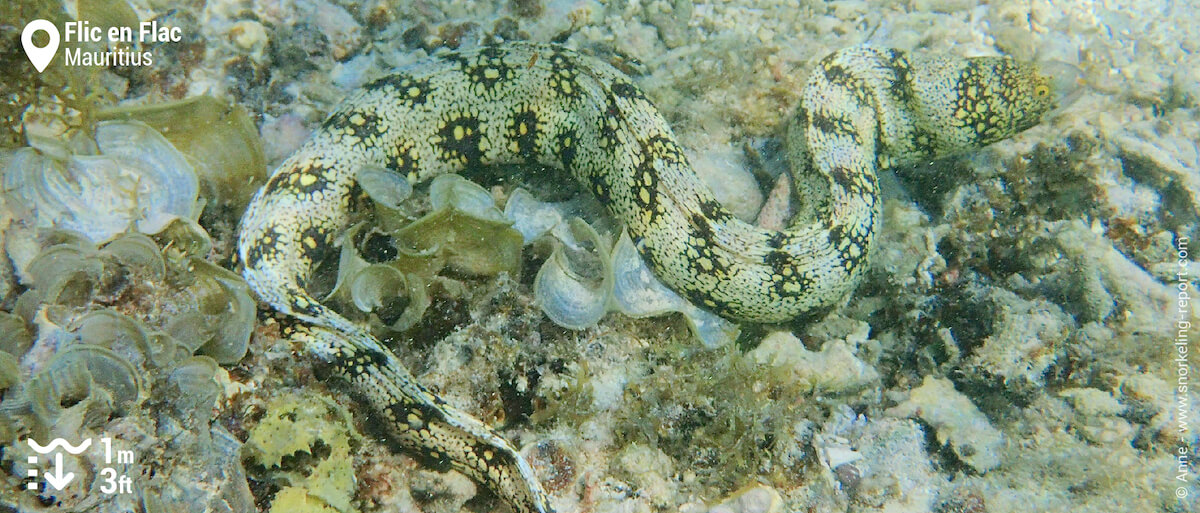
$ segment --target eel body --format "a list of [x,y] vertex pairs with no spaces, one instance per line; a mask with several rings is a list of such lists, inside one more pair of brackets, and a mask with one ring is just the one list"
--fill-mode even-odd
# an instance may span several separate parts
[[330,363],[381,416],[394,440],[430,458],[444,462],[490,488],[520,512],[552,512],[549,500],[528,464],[510,444],[489,427],[449,405],[421,385],[371,333],[317,301],[305,288],[318,262],[331,254],[360,190],[354,176],[363,166],[382,167],[404,175],[413,184],[439,174],[492,164],[534,162],[565,168],[625,226],[648,265],[663,282],[696,304],[732,320],[767,323],[783,322],[835,306],[850,294],[867,267],[881,213],[877,170],[987,144],[1032,127],[1056,102],[1052,81],[1033,66],[1002,57],[960,58],[858,46],[838,51],[818,62],[790,120],[786,145],[797,195],[805,208],[782,232],[763,229],[735,219],[693,173],[667,122],[630,78],[605,63],[555,45],[510,43],[462,52],[446,52],[367,85],[348,97],[295,154],[283,162],[253,199],[242,220],[238,249],[246,280],[262,299],[297,321],[288,332],[312,354]]

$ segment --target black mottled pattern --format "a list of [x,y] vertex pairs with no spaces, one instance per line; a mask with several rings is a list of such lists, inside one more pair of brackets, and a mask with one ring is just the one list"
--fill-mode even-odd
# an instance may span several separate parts
[[968,127],[975,137],[974,144],[980,144],[997,139],[1010,131],[1005,113],[998,112],[992,107],[1004,104],[1002,90],[996,89],[988,83],[997,71],[1004,77],[1004,70],[991,66],[986,66],[976,62],[972,62],[963,68],[961,76],[957,83],[957,95],[956,116],[964,127]]
[[458,162],[468,169],[472,169],[481,166],[483,154],[480,146],[482,139],[482,133],[480,129],[480,121],[475,117],[467,113],[457,113],[449,116],[438,131],[439,145],[442,151],[442,160],[450,162]]
[[320,304],[315,302],[306,295],[297,295],[292,298],[291,307],[295,313],[306,315],[317,318],[328,315],[328,311]]
[[612,199],[612,186],[608,181],[607,176],[596,174],[590,174],[588,177],[589,183],[589,189],[601,204],[607,205],[611,203]]
[[389,359],[385,353],[371,348],[354,348],[345,350],[338,358],[332,360],[331,362],[338,372],[351,381],[355,380],[362,376],[375,374],[389,365]]
[[317,224],[313,224],[301,229],[299,234],[300,238],[300,247],[304,257],[307,261],[315,264],[322,261],[330,256],[336,248],[331,247],[333,233],[328,227]]
[[830,246],[838,248],[854,246],[858,248],[858,252],[846,251],[841,254],[842,264],[847,270],[857,268],[864,263],[868,252],[868,239],[866,234],[858,230],[858,227],[838,224],[831,227],[828,233]]
[[614,95],[621,98],[642,102],[648,102],[648,100],[642,91],[632,81],[626,80],[615,80],[610,86],[610,92]]
[[617,131],[624,128],[624,121],[615,96],[611,93],[604,97],[605,105],[604,115],[597,117],[597,131],[599,139],[599,143],[608,149],[612,152],[619,152],[624,149],[618,144],[618,136]]
[[869,85],[844,66],[836,63],[830,57],[822,61],[820,71],[828,82],[843,87],[852,93],[858,105],[871,105],[870,100],[872,94],[870,90]]
[[699,211],[707,218],[718,223],[724,223],[734,219],[733,215],[722,205],[718,201],[712,200],[704,200],[699,203]]
[[385,166],[389,169],[407,178],[411,181],[415,181],[421,164],[415,152],[415,144],[412,140],[402,139],[387,149],[385,156]]
[[568,102],[579,100],[583,97],[583,90],[578,81],[579,68],[573,59],[563,51],[556,48],[545,58],[550,64],[551,72],[548,78],[550,88],[554,91],[555,95]]
[[273,240],[259,240],[249,245],[246,251],[246,255],[244,265],[250,268],[259,268],[263,262],[265,257],[272,255],[275,252]]
[[568,170],[575,170],[575,161],[579,140],[577,132],[572,129],[562,129],[555,137],[556,146],[558,150],[557,155],[564,168]]
[[429,80],[425,79],[415,78],[405,73],[396,73],[378,79],[363,86],[364,90],[370,92],[383,92],[389,99],[407,107],[418,107],[426,105],[429,95],[432,90]]
[[508,136],[515,146],[515,153],[527,162],[533,162],[538,158],[542,150],[540,141],[545,137],[544,130],[536,110],[531,108],[524,108],[514,112],[508,124]]
[[835,184],[843,189],[853,194],[860,194],[864,188],[860,174],[851,169],[840,166],[836,166],[828,170],[828,174]]
[[889,87],[890,94],[903,105],[912,105],[916,99],[912,84],[912,71],[911,66],[903,52],[893,49],[887,49],[885,53],[886,57],[885,67],[889,70],[893,77]]
[[632,199],[643,216],[643,223],[647,226],[654,226],[659,222],[661,214],[658,185],[660,178],[652,154],[644,151],[642,158],[638,165],[630,182],[631,186]]
[[328,176],[330,171],[327,167],[314,162],[310,162],[305,165],[272,176],[264,186],[264,194],[284,194],[296,197],[303,197],[310,196],[317,192],[326,190],[329,186]]
[[818,130],[822,132],[839,136],[849,138],[857,145],[862,144],[862,134],[856,129],[846,113],[828,113],[810,112],[808,115],[810,128]]
[[486,46],[472,59],[465,59],[463,70],[472,83],[481,85],[485,88],[484,94],[489,94],[495,91],[498,85],[505,81],[514,78],[514,69],[506,63],[504,59],[505,52],[501,48],[494,46]]
[[363,137],[374,135],[380,133],[381,119],[372,109],[352,108],[335,112],[321,125],[323,129],[328,130],[334,128],[343,130],[348,134]]

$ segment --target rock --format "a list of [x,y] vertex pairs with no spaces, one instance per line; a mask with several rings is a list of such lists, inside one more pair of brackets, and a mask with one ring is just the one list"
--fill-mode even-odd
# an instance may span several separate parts
[[917,417],[935,429],[938,441],[944,445],[948,445],[961,460],[977,472],[984,473],[999,465],[999,453],[1004,443],[1002,434],[990,424],[986,416],[963,394],[955,390],[953,385],[948,379],[926,376],[922,385],[912,390],[907,401],[886,411],[887,415],[898,417]]
[[846,341],[836,340],[825,344],[820,351],[808,351],[801,341],[789,332],[775,332],[770,335],[755,349],[748,354],[758,364],[790,370],[792,382],[802,383],[806,388],[810,387],[828,393],[849,393],[858,391],[878,382],[879,375],[875,368],[856,357],[851,347]]
[[772,488],[762,484],[752,484],[737,491],[712,508],[708,509],[707,513],[778,513],[783,511],[783,502],[779,493]]

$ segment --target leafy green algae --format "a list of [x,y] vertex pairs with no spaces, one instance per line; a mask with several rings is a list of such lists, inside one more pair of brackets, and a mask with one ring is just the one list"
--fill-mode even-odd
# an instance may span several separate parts
[[350,513],[358,511],[350,502],[357,488],[351,454],[360,441],[348,411],[342,406],[322,395],[293,393],[274,398],[267,406],[266,414],[249,433],[243,454],[250,462],[265,467],[269,476],[281,486],[270,508],[270,512],[329,512]]

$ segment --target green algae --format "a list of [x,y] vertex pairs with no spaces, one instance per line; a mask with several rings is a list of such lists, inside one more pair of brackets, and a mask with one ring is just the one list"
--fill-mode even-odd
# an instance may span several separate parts
[[[168,258],[151,238],[133,232],[121,235],[101,248],[67,232],[53,232],[45,238],[45,246],[23,271],[30,277],[29,288],[16,303],[18,314],[0,313],[0,327],[4,328],[0,350],[15,360],[26,359],[27,371],[7,374],[14,393],[4,399],[14,416],[5,420],[5,434],[24,430],[41,438],[50,435],[70,409],[61,406],[65,397],[85,411],[84,419],[102,419],[106,412],[129,412],[146,396],[147,383],[194,352],[207,352],[230,364],[244,356],[256,307],[240,277],[204,261],[175,254]],[[206,322],[205,331],[169,332],[173,323],[194,314]],[[36,343],[37,355],[29,354]]]
[[351,503],[356,487],[352,455],[355,447],[361,442],[346,408],[323,395],[292,393],[275,398],[267,404],[265,414],[250,431],[244,449],[244,457],[253,464],[264,467],[268,476],[282,487],[269,509],[273,512],[297,511],[350,513],[358,511]]
[[[530,419],[534,425],[577,431],[596,421],[611,427],[614,451],[636,446],[663,453],[673,462],[689,462],[675,470],[695,476],[672,486],[683,486],[702,497],[713,499],[760,479],[780,487],[805,473],[805,460],[797,456],[810,442],[806,419],[823,417],[832,392],[813,393],[826,387],[797,377],[790,367],[758,362],[757,356],[732,344],[709,350],[699,349],[678,320],[675,327],[629,355],[623,354],[609,356],[623,362],[619,368],[600,368],[592,364],[596,357],[575,358],[565,362],[563,372],[544,377],[539,387],[540,403]],[[648,477],[613,463],[608,470],[625,482],[642,482]],[[858,389],[840,392],[852,397]]]
[[375,200],[373,216],[350,227],[343,235],[336,277],[326,297],[342,304],[352,317],[365,317],[374,327],[397,331],[407,330],[422,319],[432,302],[430,288],[436,285],[441,291],[456,297],[462,295],[465,289],[455,278],[493,277],[505,273],[518,278],[521,269],[523,237],[498,210],[490,194],[485,189],[456,175],[440,175],[430,185],[431,211],[411,221],[409,210],[413,207],[387,189],[395,184],[384,171],[371,169],[361,173],[375,177],[362,185],[367,196]]
[[244,107],[204,95],[181,100],[142,106],[108,108],[96,113],[97,120],[130,120],[143,122],[160,132],[194,166],[204,188],[202,193],[218,210],[240,212],[265,178],[266,158],[256,126]]
[[631,444],[650,444],[677,461],[689,461],[704,494],[733,490],[747,484],[747,476],[754,476],[778,484],[786,482],[800,473],[797,462],[785,461],[779,447],[784,441],[802,438],[796,424],[802,419],[821,415],[821,407],[811,401],[812,394],[807,385],[792,378],[788,369],[759,364],[754,358],[732,344],[709,351],[696,351],[689,339],[651,346],[647,358],[651,361],[670,362],[655,367],[653,371],[631,380],[624,393],[627,407],[618,413],[614,428],[620,446]]

